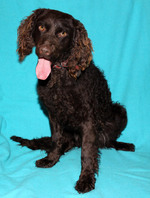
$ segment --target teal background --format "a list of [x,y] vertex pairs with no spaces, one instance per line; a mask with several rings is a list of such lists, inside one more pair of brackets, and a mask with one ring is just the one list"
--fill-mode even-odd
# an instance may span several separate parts
[[[14,198],[18,197],[23,198],[49,198],[144,198],[150,198],[150,0],[76,0],[28,0],[24,1],[14,0],[1,0],[0,3],[0,198]],[[26,148],[18,147],[16,143],[10,141],[10,136],[15,135],[21,136],[27,138],[33,138],[50,135],[48,119],[43,113],[38,103],[36,89],[37,80],[35,73],[35,67],[37,62],[37,58],[34,52],[26,58],[24,62],[20,64],[18,61],[18,56],[16,52],[17,44],[17,29],[22,19],[26,16],[30,15],[32,10],[45,7],[58,10],[69,13],[84,24],[92,41],[94,50],[93,56],[95,62],[104,72],[110,88],[112,92],[112,97],[114,101],[119,101],[126,106],[128,113],[128,124],[119,140],[134,143],[136,147],[136,152],[134,153],[111,150],[102,150],[99,174],[97,177],[96,188],[89,193],[82,195],[77,193],[74,188],[75,184],[79,177],[81,166],[80,160],[81,154],[81,149],[75,149],[60,158],[60,162],[50,169],[40,169],[35,167],[35,161],[45,156],[45,153],[40,151],[32,151]]]

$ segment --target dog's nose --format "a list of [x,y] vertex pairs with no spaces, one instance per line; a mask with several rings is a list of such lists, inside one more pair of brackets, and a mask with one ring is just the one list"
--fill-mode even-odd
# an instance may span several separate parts
[[47,46],[43,46],[39,48],[39,51],[40,55],[44,55],[49,56],[50,55],[50,51],[49,48],[45,47]]

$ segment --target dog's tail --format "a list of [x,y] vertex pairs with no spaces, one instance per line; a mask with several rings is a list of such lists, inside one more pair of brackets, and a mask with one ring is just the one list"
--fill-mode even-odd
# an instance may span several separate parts
[[33,150],[43,150],[48,151],[52,148],[53,144],[52,146],[52,141],[51,137],[45,137],[37,139],[27,140],[29,139],[24,139],[20,137],[16,136],[11,136],[13,137],[9,138],[16,142],[17,142],[21,143],[18,145],[23,146],[25,146]]

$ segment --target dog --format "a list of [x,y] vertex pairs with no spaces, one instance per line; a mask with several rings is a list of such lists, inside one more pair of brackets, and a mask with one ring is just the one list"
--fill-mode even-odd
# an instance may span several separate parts
[[98,174],[100,155],[99,150],[105,148],[113,148],[117,150],[132,151],[136,150],[134,144],[119,142],[117,140],[127,124],[127,113],[125,108],[121,105],[112,101],[111,97],[111,93],[103,73],[95,65],[92,58],[92,44],[89,38],[86,30],[81,22],[75,19],[70,15],[59,11],[48,9],[36,9],[32,14],[22,21],[18,29],[18,48],[19,60],[23,61],[25,57],[31,53],[34,46],[38,57],[38,63],[36,67],[36,73],[38,80],[38,84],[37,89],[40,102],[46,109],[50,124],[51,132],[51,137],[46,137],[30,140],[15,136],[10,137],[13,141],[19,142],[21,146],[26,146],[33,150],[45,150],[48,155],[44,158],[36,161],[36,166],[43,168],[53,167],[59,160],[61,155],[75,147],[81,148],[81,173],[79,179],[76,184],[75,189],[80,193],[85,193],[94,189],[96,180],[94,175]]

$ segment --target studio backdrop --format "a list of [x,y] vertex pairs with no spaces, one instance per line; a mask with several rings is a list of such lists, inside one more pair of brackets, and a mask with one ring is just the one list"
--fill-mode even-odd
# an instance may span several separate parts
[[[15,0],[1,0],[0,3],[0,198],[14,198],[18,197],[23,198],[84,198],[150,198],[150,1],[148,0],[91,0],[27,0],[23,1]],[[101,157],[95,190],[83,195],[78,193],[74,188],[76,181],[78,180],[81,168],[81,149],[76,148],[65,154],[55,166],[47,169],[35,167],[35,161],[46,156],[45,152],[39,151],[32,151],[25,147],[21,148],[9,139],[13,135],[19,136],[30,139],[47,136],[51,135],[48,119],[39,105],[37,91],[36,93],[37,80],[35,69],[38,60],[33,48],[33,53],[27,57],[22,63],[19,62],[17,52],[17,29],[22,19],[30,15],[32,11],[39,8],[47,8],[59,10],[70,14],[83,23],[93,44],[93,59],[98,68],[103,70],[111,91],[113,100],[118,101],[126,107],[128,115],[128,124],[119,140],[126,142],[134,143],[136,147],[136,152],[127,152],[103,149]]]

